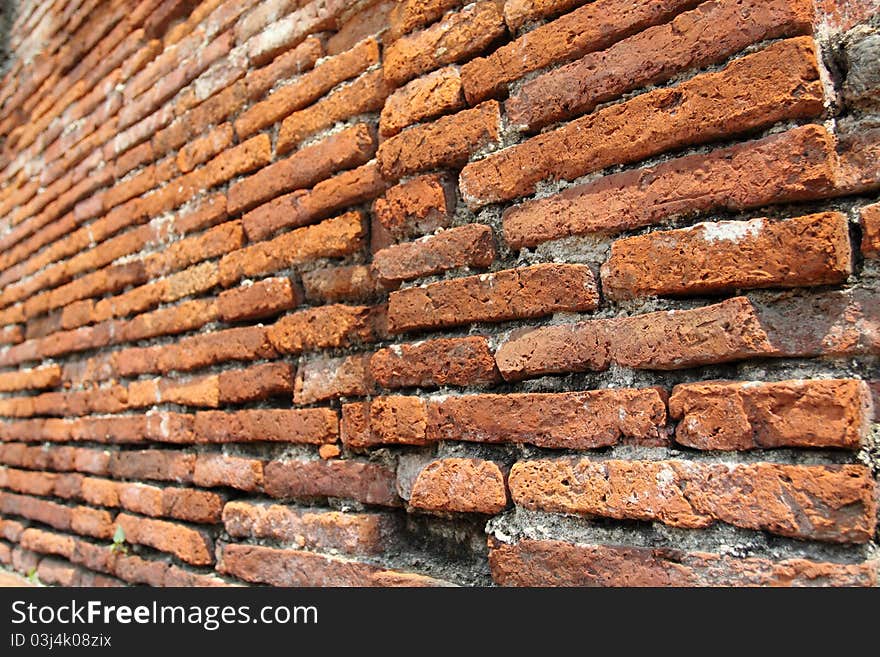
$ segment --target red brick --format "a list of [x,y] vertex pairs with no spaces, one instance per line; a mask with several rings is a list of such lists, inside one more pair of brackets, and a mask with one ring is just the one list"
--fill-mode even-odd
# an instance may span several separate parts
[[454,186],[446,177],[435,174],[429,174],[412,179],[391,188],[373,203],[373,212],[383,226],[398,240],[431,233],[440,228],[448,228],[456,203]]
[[542,264],[533,266],[429,284],[425,287],[415,287],[391,293],[389,297],[389,320],[393,331],[400,332],[419,329],[454,326],[476,322],[495,322],[521,318],[538,317],[560,311],[584,311],[596,309],[599,301],[594,279],[589,266]]
[[335,410],[324,408],[296,410],[276,409],[256,409],[231,412],[215,411],[204,411],[196,414],[195,432],[201,442],[250,442],[261,441],[318,444],[335,441],[338,434],[338,420]]
[[612,361],[622,366],[640,369],[671,370],[770,355],[777,353],[751,303],[742,296],[713,305],[691,310],[659,312],[607,320],[593,320],[570,325],[561,325],[516,332],[496,350],[496,361],[504,379],[512,380],[552,373],[606,369]]
[[765,138],[701,154],[685,156],[651,167],[609,175],[592,182],[572,187],[558,194],[511,208],[504,213],[503,220],[505,238],[512,247],[534,246],[551,239],[594,233],[612,233],[657,223],[663,219],[717,209],[743,210],[764,205],[818,198],[828,194],[833,185],[834,140],[821,126],[809,125]]
[[[647,29],[600,52],[593,52],[577,61],[554,70],[528,82],[507,102],[506,107],[511,124],[534,130],[560,120],[589,112],[601,103],[612,100],[634,89],[664,82],[683,71],[702,68],[720,62],[751,44],[766,39],[811,33],[812,6],[805,0],[743,0],[736,2],[717,2],[699,5],[696,9],[679,14],[670,22]],[[478,84],[477,98],[482,90]],[[531,40],[531,34],[521,40]]]
[[141,518],[121,513],[116,520],[125,533],[126,542],[148,546],[174,555],[187,563],[195,565],[209,565],[214,563],[213,550],[213,543],[206,533],[175,523],[159,520]]
[[162,489],[158,487],[139,483],[120,483],[117,487],[119,499],[119,505],[126,510],[149,516],[163,516]]
[[388,185],[381,175],[376,164],[372,162],[355,169],[346,171],[319,183],[310,190],[300,190],[279,197],[247,213],[243,219],[246,232],[251,241],[263,241],[280,229],[301,226],[312,223],[330,216],[335,212],[373,199],[385,191]]
[[[139,315],[126,322],[121,324],[121,329],[115,338],[117,342],[130,342],[165,335],[171,335],[190,331],[218,318],[216,303],[213,298],[188,301],[151,312]],[[71,350],[78,350],[82,347],[75,345]]]
[[341,302],[367,302],[375,299],[384,292],[384,287],[379,284],[372,267],[361,265],[352,265],[304,272],[302,276],[302,282],[307,300],[313,303],[318,302],[336,303]]
[[178,152],[177,159],[177,165],[182,173],[187,173],[214,157],[231,145],[233,140],[233,129],[231,123],[225,123],[216,127],[205,135],[189,143]]
[[380,68],[363,74],[351,83],[341,87],[307,108],[292,113],[282,122],[276,145],[276,152],[282,154],[290,151],[308,137],[331,127],[336,123],[358,115],[380,110],[392,89],[387,84]]
[[411,507],[431,511],[496,514],[504,510],[507,505],[508,499],[504,474],[499,466],[494,462],[477,459],[459,458],[447,458],[433,461],[420,470],[413,485],[409,503]]
[[462,0],[402,0],[396,3],[389,16],[389,23],[388,42],[393,41],[408,33],[426,26],[440,19],[448,10],[456,8],[462,4]]
[[258,326],[249,326],[218,331],[182,339],[170,348],[166,347],[161,351],[158,363],[152,362],[151,367],[163,372],[174,370],[185,371],[233,360],[247,361],[274,357],[276,353],[269,342],[266,329]]
[[37,568],[36,575],[38,580],[45,585],[56,585],[68,587],[81,586],[83,571],[67,561],[61,559],[47,558],[43,558],[40,562]]
[[336,358],[324,357],[301,363],[297,372],[293,397],[296,404],[306,405],[339,397],[353,397],[364,396],[372,392],[374,388],[369,371],[370,354],[358,354],[351,356]]
[[864,382],[855,380],[798,380],[773,383],[747,382],[714,382],[683,384],[675,387],[670,398],[670,415],[679,421],[676,430],[676,442],[696,449],[728,450],[787,447],[835,447],[857,450],[869,431],[872,414],[870,391]]
[[354,448],[363,448],[381,445],[426,445],[429,441],[427,407],[424,399],[412,396],[375,397],[372,401],[344,405],[341,432],[342,441],[346,446]]
[[0,328],[0,345],[7,345],[18,344],[24,340],[24,333],[22,327],[17,325],[8,325]]
[[466,96],[472,104],[503,93],[508,84],[533,71],[580,57],[589,52],[604,49],[616,42],[651,26],[668,21],[678,13],[698,5],[700,0],[637,0],[622,5],[614,0],[596,0],[526,34],[498,49],[486,57],[473,59],[462,67],[462,77]]
[[45,365],[37,368],[0,373],[0,392],[7,392],[30,389],[42,389],[55,387],[61,382],[61,368],[57,365]]
[[566,513],[585,514],[622,519],[657,521],[675,527],[704,528],[721,521],[742,528],[761,530],[785,536],[842,543],[861,543],[871,539],[876,523],[876,505],[873,481],[864,466],[806,466],[765,463],[749,464],[720,464],[677,461],[600,461],[563,459],[519,462],[510,470],[509,485],[514,502],[527,508]]
[[220,520],[225,502],[223,497],[215,493],[193,489],[183,488],[167,488],[162,491],[162,515],[182,520],[199,523],[217,524]]
[[49,501],[23,495],[0,492],[0,513],[19,516],[42,523],[63,531],[70,529],[71,515],[71,508],[66,506]]
[[307,461],[299,460],[269,462],[264,466],[265,490],[268,495],[278,498],[305,498],[328,497],[350,499],[368,504],[398,507],[401,503],[395,490],[395,472],[379,463],[374,463],[336,459],[328,461],[320,460]]
[[247,41],[249,61],[259,65],[271,60],[279,54],[293,47],[303,40],[308,34],[338,27],[337,18],[348,4],[340,0],[335,1],[306,3],[298,9],[274,22],[261,32]]
[[433,169],[444,168],[462,168],[471,156],[488,145],[498,142],[500,138],[500,109],[497,101],[488,101],[477,106],[423,125],[416,126],[383,142],[377,151],[377,161],[383,175],[391,180]]
[[320,458],[327,460],[337,458],[341,455],[341,450],[338,445],[334,444],[326,444],[319,447],[318,452]]
[[874,258],[880,254],[880,204],[875,204],[861,208],[860,213],[860,220],[862,231],[861,251],[865,257]]
[[21,547],[42,554],[56,554],[69,558],[73,552],[74,546],[74,540],[72,537],[60,535],[53,532],[44,531],[36,528],[30,528],[24,530],[19,540]]
[[578,392],[474,395],[448,397],[428,404],[428,436],[435,440],[459,440],[492,443],[529,443],[543,448],[588,449],[610,446],[621,442],[648,445],[667,445],[665,392],[659,388],[642,389],[615,389]]
[[185,406],[207,407],[216,408],[219,404],[219,381],[217,375],[208,375],[184,380],[164,379],[160,380],[159,391],[162,402],[178,404]]
[[525,539],[510,546],[490,538],[489,561],[494,581],[501,586],[530,586],[534,587],[565,586],[683,587],[712,586],[875,586],[876,576],[871,564],[845,564],[793,558],[776,561],[757,556],[741,557],[704,552],[691,552],[667,548],[652,548],[615,545],[579,545],[561,541]]
[[328,305],[300,311],[284,316],[268,329],[268,336],[272,345],[279,353],[290,354],[297,354],[307,351],[342,347],[360,343],[369,343],[377,338],[377,322],[380,318],[377,309],[365,306]]
[[264,101],[256,104],[241,114],[235,121],[235,130],[240,139],[246,137],[262,129],[315,102],[339,83],[356,76],[380,60],[378,43],[373,39],[367,39],[348,51],[325,61],[313,70],[274,92]]
[[369,4],[342,25],[338,31],[327,40],[327,55],[337,55],[352,49],[358,43],[368,37],[374,36],[379,37],[388,29],[390,14],[397,3],[393,0],[385,0]]
[[371,129],[367,124],[359,123],[309,146],[302,148],[288,158],[268,166],[246,179],[231,185],[228,196],[229,213],[246,211],[283,193],[310,187],[340,171],[365,164],[375,153],[376,141]]
[[[673,87],[654,90],[612,107],[606,108],[469,165],[461,172],[460,185],[463,197],[472,209],[494,202],[509,200],[534,192],[539,182],[545,179],[573,179],[612,165],[631,163],[664,151],[743,133],[783,120],[818,116],[822,111],[823,95],[812,38],[802,37],[772,44],[763,50],[736,60],[717,73],[705,73]],[[558,159],[558,153],[566,153],[566,158]],[[736,97],[737,103],[725,102]]]
[[379,554],[387,550],[387,542],[398,527],[392,516],[376,513],[343,513],[335,511],[320,512],[275,504],[260,504],[241,501],[231,501],[223,508],[223,520],[227,533],[233,538],[264,538],[295,544],[301,548],[320,548],[340,551],[350,554]]
[[218,307],[221,319],[227,322],[250,320],[273,316],[297,306],[301,301],[301,295],[288,278],[267,278],[250,285],[239,287],[222,292],[218,297]]
[[483,51],[507,33],[499,3],[492,0],[483,0],[458,12],[451,14],[442,21],[424,30],[399,38],[386,47],[384,55],[385,77],[390,83],[396,86],[441,66],[465,60]]
[[321,587],[359,586],[384,586],[381,577],[395,571],[385,571],[374,565],[303,551],[247,545],[228,544],[224,546],[217,568],[219,572],[235,576],[246,581],[269,584],[274,586]]
[[568,11],[584,3],[586,0],[507,0],[504,5],[504,14],[505,20],[511,31],[516,31],[526,24],[544,18],[557,15]]
[[200,454],[195,461],[195,466],[193,476],[193,483],[199,486],[212,487],[220,486],[234,488],[247,491],[260,491],[263,484],[263,463],[258,460],[219,454]]
[[283,234],[269,241],[257,243],[225,256],[220,263],[221,282],[227,287],[243,277],[268,273],[321,258],[345,256],[361,248],[364,232],[363,216],[358,212],[350,212],[340,216],[326,220],[314,226],[306,226]]
[[71,529],[80,534],[102,539],[110,539],[113,535],[114,530],[113,521],[114,517],[110,512],[83,506],[75,507],[71,512]]
[[152,277],[163,275],[183,268],[209,258],[215,258],[240,248],[244,245],[244,230],[240,221],[229,221],[209,229],[202,233],[170,244],[160,253],[152,254],[145,262],[147,273]]
[[853,269],[847,217],[833,211],[780,221],[759,218],[748,221],[726,221],[701,223],[686,229],[654,232],[639,236],[616,240],[612,245],[611,256],[602,267],[602,290],[607,299],[625,299],[644,296],[716,294],[740,289],[817,286],[844,282]]
[[500,379],[492,352],[486,338],[474,336],[463,338],[444,338],[417,343],[397,345],[377,351],[371,358],[370,369],[373,378],[385,388],[452,386],[469,386],[495,383]]
[[393,93],[387,98],[380,116],[379,130],[382,137],[391,137],[409,125],[462,109],[465,105],[460,76],[457,68],[450,66],[413,80]]
[[373,264],[381,283],[394,283],[439,273],[459,267],[485,268],[491,265],[496,255],[494,240],[491,228],[485,225],[471,224],[446,230],[416,241],[392,246],[375,254]]
[[225,370],[219,374],[219,396],[221,404],[238,403],[263,400],[275,396],[285,396],[289,398],[293,391],[293,374],[291,365],[283,362],[270,362],[242,369]]
[[141,479],[187,483],[191,480],[193,468],[196,461],[196,454],[187,454],[174,450],[144,450],[140,451],[118,451],[110,454],[109,471],[114,478]]

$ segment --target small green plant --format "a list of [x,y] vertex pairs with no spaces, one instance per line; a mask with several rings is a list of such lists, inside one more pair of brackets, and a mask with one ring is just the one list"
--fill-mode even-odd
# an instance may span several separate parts
[[124,554],[128,554],[128,548],[125,544],[126,537],[123,528],[117,524],[113,537],[113,540],[110,548],[112,552],[118,552]]
[[26,578],[31,584],[38,585],[41,583],[38,577],[36,567],[33,567],[28,570],[26,574]]

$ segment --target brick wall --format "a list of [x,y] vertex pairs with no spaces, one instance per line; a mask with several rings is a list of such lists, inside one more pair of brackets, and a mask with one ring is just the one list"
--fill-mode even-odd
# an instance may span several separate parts
[[465,6],[457,0],[19,0],[10,38],[11,60],[0,90],[0,563],[57,585],[276,585],[877,585],[878,448],[874,397],[880,393],[880,204],[880,3],[875,0],[481,0]]

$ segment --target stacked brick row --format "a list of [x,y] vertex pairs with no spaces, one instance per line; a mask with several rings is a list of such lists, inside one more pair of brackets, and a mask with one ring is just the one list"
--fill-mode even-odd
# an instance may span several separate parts
[[54,0],[19,3],[9,48],[14,55],[0,89],[0,563],[59,585],[274,586],[595,585],[877,585],[878,453],[875,446],[880,318],[877,289],[880,242],[880,7],[872,1],[748,0],[363,0]]

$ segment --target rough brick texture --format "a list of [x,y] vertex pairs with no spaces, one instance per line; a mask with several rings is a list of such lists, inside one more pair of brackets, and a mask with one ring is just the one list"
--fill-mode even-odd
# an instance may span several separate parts
[[[880,91],[878,2],[871,0],[119,0],[14,2],[0,97],[0,564],[51,585],[249,586],[876,586],[880,317]],[[121,527],[128,551],[109,547]]]

